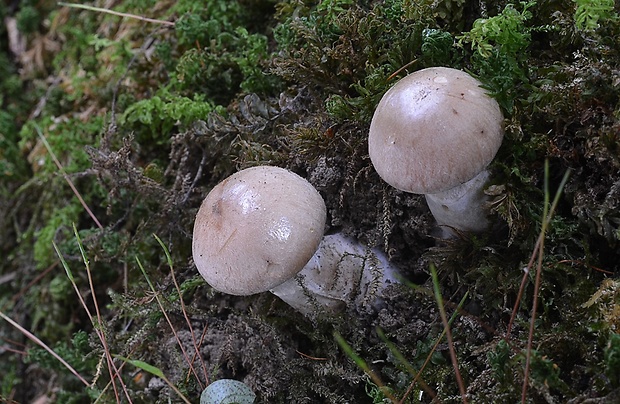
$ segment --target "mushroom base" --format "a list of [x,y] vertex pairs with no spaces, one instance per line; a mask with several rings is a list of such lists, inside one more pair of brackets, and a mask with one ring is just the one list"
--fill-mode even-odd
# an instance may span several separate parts
[[351,238],[338,234],[325,236],[321,242],[315,254],[297,276],[272,289],[273,293],[291,306],[305,315],[311,317],[324,313],[331,314],[342,311],[346,308],[353,308],[359,311],[365,311],[375,309],[381,304],[381,293],[389,284],[398,283],[399,274],[390,264],[385,253],[375,248],[369,248]]
[[484,188],[488,181],[490,176],[489,170],[484,170],[474,178],[458,186],[442,192],[425,195],[427,203],[431,212],[442,230],[442,237],[447,238],[454,237],[456,234],[455,230],[470,232],[481,232],[487,230],[490,224],[488,217],[488,211],[486,204],[488,197],[484,192]]

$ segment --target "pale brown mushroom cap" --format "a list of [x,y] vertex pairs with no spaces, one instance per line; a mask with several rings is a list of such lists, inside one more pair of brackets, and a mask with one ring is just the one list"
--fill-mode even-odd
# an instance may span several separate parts
[[485,92],[479,81],[463,71],[441,67],[432,67],[415,72],[402,79],[385,93],[376,109],[371,124],[368,142],[370,158],[377,172],[388,184],[403,191],[421,194],[431,194],[447,190],[473,178],[491,162],[500,147],[503,137],[503,117],[498,103]]
[[213,188],[202,203],[195,220],[192,245],[194,262],[204,279],[216,290],[233,295],[247,295],[267,291],[296,275],[310,259],[316,250],[323,235],[326,217],[326,209],[323,199],[311,184],[301,177],[283,168],[267,166],[259,166],[240,171],[230,176]]

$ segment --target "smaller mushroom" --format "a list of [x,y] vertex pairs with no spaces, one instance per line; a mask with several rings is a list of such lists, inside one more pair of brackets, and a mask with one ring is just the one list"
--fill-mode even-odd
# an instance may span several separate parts
[[369,154],[373,165],[378,173],[388,184],[402,191],[425,195],[429,208],[446,236],[454,235],[451,229],[474,232],[485,231],[489,225],[484,188],[490,176],[486,168],[495,156],[503,140],[503,117],[498,103],[485,92],[479,81],[463,71],[442,67],[433,67],[414,72],[399,81],[384,94],[375,111],[369,131]]
[[203,278],[216,290],[233,295],[249,295],[270,290],[293,307],[310,317],[321,311],[333,312],[342,309],[343,305],[373,303],[379,291],[396,278],[386,258],[378,251],[365,248],[351,239],[340,236],[323,236],[326,218],[326,209],[323,199],[313,186],[303,178],[283,168],[260,166],[238,171],[214,187],[202,203],[195,220],[192,245],[194,262]]

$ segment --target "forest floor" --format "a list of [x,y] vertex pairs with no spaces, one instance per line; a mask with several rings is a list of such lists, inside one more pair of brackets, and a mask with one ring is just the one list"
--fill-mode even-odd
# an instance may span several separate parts
[[[198,402],[201,392],[216,379],[241,380],[256,396],[256,402],[303,403],[460,402],[603,403],[620,401],[620,22],[618,5],[610,0],[506,1],[323,0],[97,1],[86,7],[46,1],[25,0],[0,3],[0,234],[0,403]],[[326,201],[328,233],[340,232],[385,252],[407,281],[384,290],[382,307],[366,310],[350,306],[336,315],[303,316],[268,292],[242,298],[215,291],[200,277],[191,257],[193,220],[202,200],[217,183],[238,170],[259,165],[283,166],[308,180]],[[394,190],[377,175],[368,156],[368,130],[377,102],[396,81],[414,71],[440,65],[467,71],[480,80],[504,113],[505,140],[490,167],[489,207],[493,225],[488,232],[442,240],[423,196]]]

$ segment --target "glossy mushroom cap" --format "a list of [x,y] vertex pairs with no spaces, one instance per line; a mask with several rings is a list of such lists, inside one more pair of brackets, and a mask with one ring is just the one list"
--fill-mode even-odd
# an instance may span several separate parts
[[386,92],[375,111],[370,127],[369,142],[369,152],[372,163],[378,173],[388,184],[402,191],[420,194],[431,194],[447,190],[472,179],[491,162],[500,146],[503,138],[503,117],[498,103],[485,92],[479,81],[463,71],[441,67],[434,67],[415,72],[405,77]]
[[215,290],[234,295],[247,295],[267,291],[295,276],[309,260],[317,249],[323,235],[326,217],[326,209],[323,199],[310,183],[296,174],[282,168],[267,166],[259,166],[240,171],[230,176],[214,187],[204,200],[196,216],[193,235],[193,256],[196,266],[203,277]]

